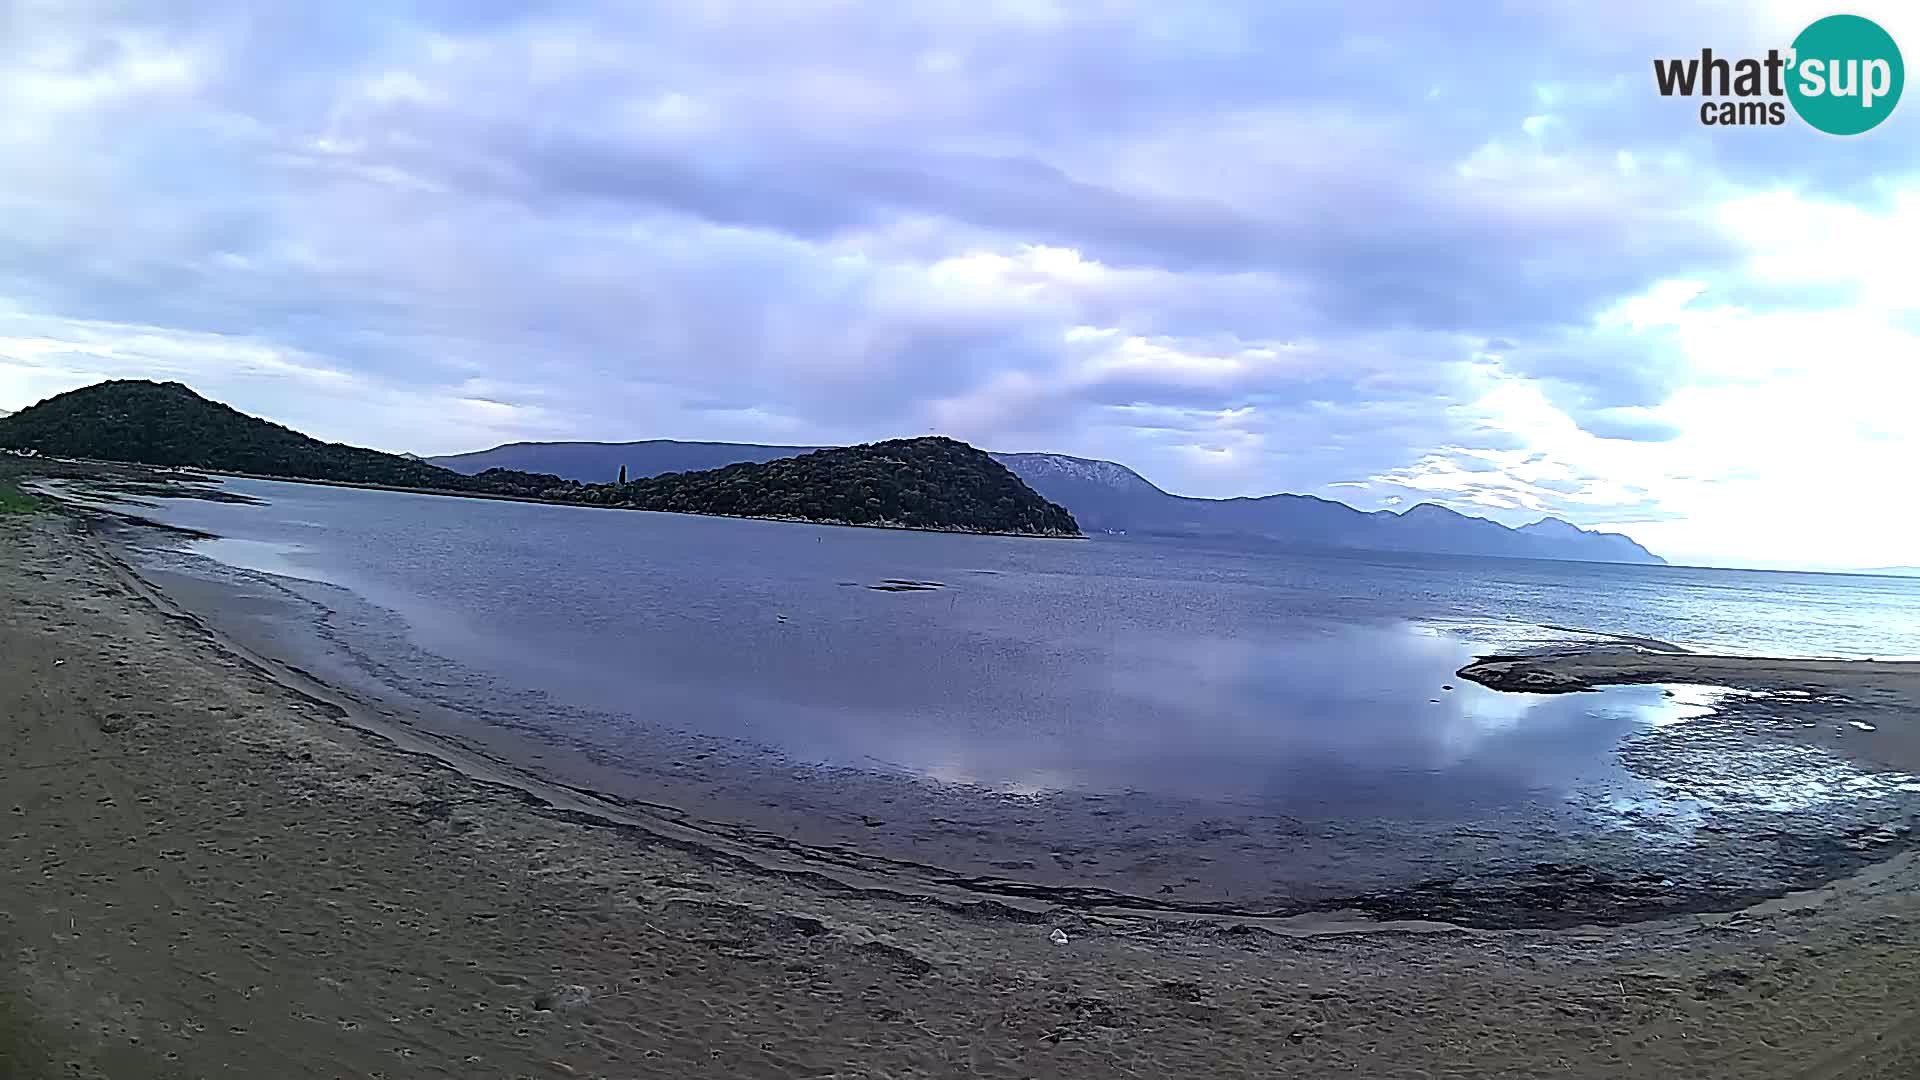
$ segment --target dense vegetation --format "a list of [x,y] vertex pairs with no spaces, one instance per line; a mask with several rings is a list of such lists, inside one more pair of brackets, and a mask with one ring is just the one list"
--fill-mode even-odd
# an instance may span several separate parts
[[825,450],[763,463],[743,463],[700,472],[670,473],[621,484],[585,486],[569,497],[575,501],[647,509],[928,528],[1052,535],[1079,535],[1070,512],[1041,498],[987,453],[945,437],[924,437]]
[[[514,490],[496,481],[465,477],[411,458],[340,444],[326,443],[206,399],[179,383],[113,381],[71,391],[0,420],[0,447],[36,450],[45,455],[123,461],[159,466],[180,466],[282,477],[397,486],[476,491]],[[541,488],[559,481],[550,476],[537,482]],[[515,481],[526,474],[508,474]]]
[[629,508],[970,531],[1078,535],[1070,513],[1044,500],[989,455],[952,439],[931,437],[820,451],[803,457],[653,477],[626,484],[587,485],[546,474],[494,468],[471,477],[409,457],[321,441],[206,399],[179,383],[113,380],[60,395],[0,420],[0,448],[31,450],[53,457],[75,457],[278,477],[521,497]]

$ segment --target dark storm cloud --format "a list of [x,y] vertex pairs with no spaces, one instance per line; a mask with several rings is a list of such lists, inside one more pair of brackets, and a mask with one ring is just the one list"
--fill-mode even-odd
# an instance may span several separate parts
[[1671,191],[1639,190],[1617,203],[1571,201],[1528,207],[1464,186],[1401,170],[1268,177],[1258,203],[1243,206],[1200,194],[1139,193],[1079,177],[1035,157],[928,151],[912,147],[784,142],[771,132],[704,158],[679,147],[632,146],[594,137],[515,134],[498,138],[493,147],[525,184],[521,196],[539,203],[587,197],[682,213],[721,225],[772,229],[806,239],[827,240],[904,215],[937,217],[986,233],[1074,249],[1107,265],[1221,273],[1262,272],[1299,282],[1310,293],[1318,318],[1311,326],[1406,327],[1449,331],[1535,327],[1581,321],[1612,299],[1680,269],[1713,265],[1731,256],[1731,245],[1688,213],[1691,205]]
[[[1321,316],[1336,323],[1449,329],[1572,321],[1659,275],[1724,258],[1726,243],[1695,220],[1688,194],[1656,179],[1582,194],[1575,176],[1514,175],[1462,180],[1456,167],[1496,136],[1523,144],[1518,127],[1533,108],[1528,76],[1548,70],[1521,47],[1542,21],[1489,20],[1478,57],[1445,47],[1454,19],[1369,21],[1350,8],[1310,8],[1282,20],[1251,4],[1182,19],[1142,9],[1123,17],[1086,17],[1038,26],[1008,18],[906,20],[849,11],[843,17],[707,24],[690,16],[616,25],[610,37],[639,53],[626,84],[590,67],[574,79],[579,97],[542,88],[527,103],[558,106],[501,111],[487,93],[372,110],[350,126],[380,158],[468,192],[505,188],[544,208],[590,198],[822,240],[913,214],[996,235],[1074,248],[1106,263],[1186,270],[1260,270],[1311,284]],[[611,120],[600,90],[619,100],[638,89],[717,103],[710,127],[663,136]],[[1159,148],[1145,167],[1180,170],[1179,183],[1144,185],[1099,159],[1116,139]],[[1254,190],[1210,191],[1194,155],[1219,155],[1209,167],[1244,172]],[[951,48],[956,69],[943,79],[916,69],[915,56]],[[483,60],[508,74],[526,69],[525,51],[495,46]],[[1240,109],[1252,118],[1235,136],[1206,137],[1207,125]],[[1285,89],[1276,83],[1276,48],[1299,40],[1327,46],[1284,52]]]

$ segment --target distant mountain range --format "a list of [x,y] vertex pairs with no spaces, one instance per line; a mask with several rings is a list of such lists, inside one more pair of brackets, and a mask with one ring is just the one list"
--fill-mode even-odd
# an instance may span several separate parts
[[549,473],[586,483],[607,483],[616,480],[623,465],[631,478],[719,468],[738,463],[761,463],[813,452],[824,447],[650,440],[626,443],[572,442],[520,442],[469,453],[425,458],[429,463],[471,475],[496,466]]
[[[1402,511],[1363,512],[1336,501],[1294,494],[1217,500],[1170,495],[1125,466],[1113,462],[1042,453],[998,453],[992,455],[1041,496],[1066,508],[1085,531],[1138,533],[1164,536],[1257,538],[1306,547],[1650,564],[1666,563],[1625,535],[1586,530],[1552,517],[1516,529],[1426,502]],[[742,462],[767,462],[812,452],[816,447],[651,440],[625,443],[570,442],[509,444],[482,451],[426,459],[431,463],[468,474],[495,468],[555,474],[589,484],[614,480],[623,468],[634,478],[684,471],[711,469]]]

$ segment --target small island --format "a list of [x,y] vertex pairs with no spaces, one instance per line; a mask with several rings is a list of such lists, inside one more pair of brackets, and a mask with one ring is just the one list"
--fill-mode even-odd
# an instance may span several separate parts
[[322,441],[207,399],[180,383],[116,379],[65,393],[0,419],[0,447],[56,457],[100,460],[279,479],[592,506],[876,527],[1030,536],[1077,537],[1081,532],[1069,511],[1044,499],[989,454],[949,437],[930,436],[824,450],[794,458],[595,485],[546,474],[494,468],[471,477],[409,456]]
[[934,436],[828,449],[763,463],[744,463],[699,472],[671,473],[621,484],[579,486],[563,495],[569,501],[642,509],[935,530],[1050,536],[1079,536],[1079,529],[1069,511],[1038,496],[1003,465],[984,452],[957,440]]

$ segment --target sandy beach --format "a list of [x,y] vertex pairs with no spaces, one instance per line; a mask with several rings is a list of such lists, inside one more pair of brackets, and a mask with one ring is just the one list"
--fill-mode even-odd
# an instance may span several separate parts
[[[1315,924],[1265,926],[1074,912],[888,889],[788,867],[772,871],[687,840],[618,824],[583,800],[550,799],[446,763],[400,733],[364,731],[346,710],[247,657],[150,596],[77,519],[46,513],[0,515],[0,723],[10,751],[0,761],[0,1075],[23,1077],[693,1077],[1527,1076],[1908,1077],[1920,1074],[1920,860],[1904,854],[1830,886],[1729,913],[1549,932]],[[1620,654],[1615,660],[1526,659],[1549,678],[1838,688],[1872,707],[1874,735],[1845,745],[1897,768],[1913,766],[1917,680],[1905,665],[1825,665]]]

